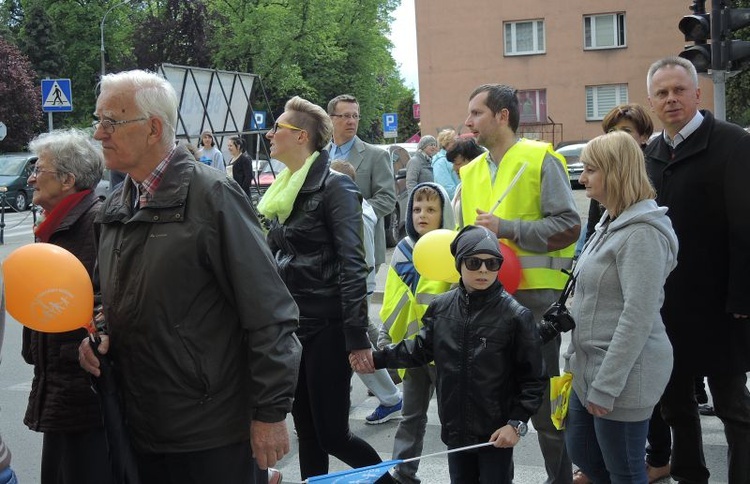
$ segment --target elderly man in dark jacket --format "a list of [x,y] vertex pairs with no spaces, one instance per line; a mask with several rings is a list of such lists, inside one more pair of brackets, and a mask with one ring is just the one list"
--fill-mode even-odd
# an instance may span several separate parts
[[[126,180],[107,200],[97,221],[101,228],[99,263],[104,312],[110,337],[99,347],[111,354],[119,374],[128,428],[136,454],[141,484],[199,482],[243,483],[266,481],[265,469],[290,451],[285,417],[291,409],[301,349],[295,334],[299,311],[279,276],[250,203],[241,188],[224,174],[196,162],[183,146],[173,146],[178,102],[174,90],[164,78],[142,71],[129,71],[104,76],[96,109],[95,138],[101,141],[107,166],[128,173]],[[89,371],[98,375],[98,362],[85,341],[80,348],[82,364]]]
[[691,63],[681,58],[671,57],[655,62],[648,71],[649,101],[664,126],[663,134],[650,143],[646,150],[648,172],[657,191],[657,203],[666,206],[679,241],[678,265],[666,282],[662,316],[674,350],[674,370],[661,401],[663,417],[673,430],[672,477],[680,482],[705,483],[710,479],[702,448],[700,421],[693,389],[695,376],[707,376],[717,415],[724,424],[729,450],[729,483],[750,483],[750,394],[746,387],[746,373],[750,368],[750,195],[747,184],[750,179],[750,135],[739,127],[717,120],[709,111],[698,111],[700,96],[696,71]]

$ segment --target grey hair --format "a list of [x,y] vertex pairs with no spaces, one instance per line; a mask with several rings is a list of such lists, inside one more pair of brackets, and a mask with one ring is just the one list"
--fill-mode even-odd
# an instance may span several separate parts
[[65,130],[55,130],[49,133],[44,133],[38,136],[29,143],[29,150],[38,156],[45,154],[49,155],[54,166],[59,172],[58,177],[62,174],[69,173],[75,176],[75,188],[77,192],[89,189],[93,190],[101,179],[103,170],[103,157],[100,147],[96,145],[87,133],[78,129],[67,129]]
[[651,86],[653,77],[657,71],[665,67],[678,66],[683,67],[689,74],[695,87],[698,88],[698,75],[694,65],[686,59],[676,56],[671,56],[655,61],[650,67],[647,74],[647,93],[651,95]]
[[162,141],[163,146],[170,149],[174,145],[178,111],[178,97],[172,85],[164,78],[152,72],[141,70],[131,70],[103,76],[100,82],[101,92],[113,90],[118,91],[133,91],[135,104],[142,116],[156,117],[163,122]]

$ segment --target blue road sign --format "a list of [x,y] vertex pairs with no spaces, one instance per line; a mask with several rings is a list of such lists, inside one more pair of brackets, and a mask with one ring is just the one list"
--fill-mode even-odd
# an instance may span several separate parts
[[251,130],[266,129],[266,111],[253,111],[253,117],[251,121]]
[[42,106],[43,112],[73,112],[71,85],[70,79],[44,79],[41,81],[42,95]]
[[398,113],[385,113],[382,118],[383,122],[383,127],[384,137],[397,137],[398,125]]

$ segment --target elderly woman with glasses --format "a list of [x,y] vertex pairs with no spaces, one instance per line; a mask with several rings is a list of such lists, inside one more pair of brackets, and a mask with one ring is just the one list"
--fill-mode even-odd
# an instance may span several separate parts
[[[78,360],[78,346],[87,333],[84,329],[61,333],[43,333],[23,328],[22,355],[27,363],[34,365],[34,376],[24,422],[30,429],[44,434],[42,447],[41,484],[104,483],[111,482],[104,432],[97,397],[92,391],[89,376],[80,366]],[[57,245],[73,253],[93,277],[96,255],[96,241],[92,223],[102,203],[93,192],[103,173],[103,160],[101,151],[83,131],[72,129],[43,134],[31,141],[29,149],[39,157],[27,181],[33,188],[33,203],[42,208],[42,220],[35,229],[35,241]]]
[[[268,241],[277,263],[279,272],[299,307],[300,319],[297,335],[302,343],[303,350],[292,413],[299,440],[300,471],[302,479],[329,472],[329,453],[354,468],[377,464],[382,460],[370,445],[350,432],[348,423],[351,371],[348,358],[350,354],[372,368],[372,352],[368,334],[366,277],[368,272],[362,238],[361,196],[354,182],[348,176],[330,171],[328,153],[324,148],[332,137],[332,121],[323,109],[297,96],[286,102],[285,110],[266,136],[270,141],[270,155],[286,166],[261,200],[257,209],[270,221]],[[392,482],[387,473],[382,482]]]

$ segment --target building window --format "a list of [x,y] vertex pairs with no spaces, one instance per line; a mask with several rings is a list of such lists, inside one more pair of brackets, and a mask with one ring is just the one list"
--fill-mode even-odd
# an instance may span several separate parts
[[584,45],[585,49],[604,49],[625,47],[625,15],[621,13],[615,14],[593,15],[584,17]]
[[504,23],[505,43],[505,56],[520,55],[541,54],[545,53],[544,21],[540,20],[532,20],[534,21],[511,22]]
[[602,120],[607,113],[617,105],[628,103],[628,89],[627,84],[617,84],[613,85],[586,86],[586,121]]
[[546,89],[540,89],[536,90],[524,90],[518,91],[518,96],[520,107],[520,124],[532,124],[545,123],[547,119],[546,102]]

